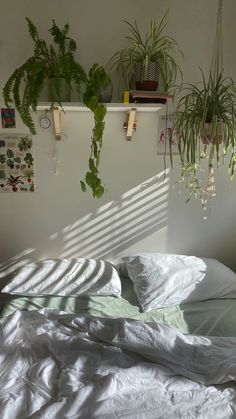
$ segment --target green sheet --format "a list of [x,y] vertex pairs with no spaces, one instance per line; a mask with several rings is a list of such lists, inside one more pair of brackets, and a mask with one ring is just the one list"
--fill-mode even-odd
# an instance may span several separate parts
[[184,333],[218,336],[236,336],[236,299],[210,300],[198,303],[185,304],[178,306],[153,310],[146,313],[142,313],[132,286],[131,282],[127,277],[122,280],[122,298],[96,296],[98,297],[66,297],[52,296],[40,297],[12,296],[2,295],[0,299],[1,309],[1,316],[6,316],[12,313],[16,310],[37,310],[45,307],[53,309],[57,309],[71,313],[85,313],[100,317],[118,317],[136,319],[138,320],[159,322],[175,326]]

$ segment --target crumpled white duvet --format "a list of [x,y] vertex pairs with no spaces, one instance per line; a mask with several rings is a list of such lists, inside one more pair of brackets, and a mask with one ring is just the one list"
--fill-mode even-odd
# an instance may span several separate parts
[[236,338],[207,338],[181,334],[177,329],[154,323],[145,323],[133,320],[96,318],[91,316],[66,314],[61,312],[44,309],[39,311],[18,312],[0,321],[0,419],[29,419],[98,418],[156,419],[187,418],[222,419],[236,418]]

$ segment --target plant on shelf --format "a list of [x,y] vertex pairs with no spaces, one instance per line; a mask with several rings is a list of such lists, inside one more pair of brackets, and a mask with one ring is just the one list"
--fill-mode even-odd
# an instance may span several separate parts
[[[29,18],[26,18],[28,25],[29,34],[34,42],[34,53],[27,61],[14,71],[6,83],[3,89],[3,95],[6,106],[14,104],[23,122],[29,129],[32,134],[36,134],[36,130],[34,122],[31,115],[31,110],[36,112],[41,93],[49,80],[50,92],[51,96],[48,101],[52,102],[51,109],[56,101],[62,109],[63,91],[65,84],[70,90],[74,85],[79,93],[82,87],[85,91],[83,98],[83,102],[94,114],[94,125],[92,137],[91,152],[89,160],[89,170],[86,175],[85,181],[81,181],[81,187],[84,192],[86,189],[86,183],[92,190],[93,196],[98,198],[103,195],[104,189],[98,170],[101,150],[102,148],[102,138],[105,124],[104,120],[106,112],[106,105],[98,103],[102,88],[106,88],[111,83],[111,79],[107,74],[102,66],[95,64],[91,67],[88,76],[81,65],[75,60],[76,43],[72,38],[68,36],[69,26],[67,23],[61,30],[52,19],[52,26],[49,31],[53,38],[54,44],[47,45],[46,41],[40,38],[36,27]],[[26,141],[28,137],[22,137],[18,145],[21,150],[26,150],[31,140]],[[26,163],[30,169],[32,157],[28,152],[25,158]],[[7,164],[10,165],[10,159]]]
[[116,68],[121,74],[126,84],[126,88],[131,89],[135,79],[135,86],[137,90],[157,90],[158,84],[159,74],[163,85],[163,91],[167,93],[172,90],[179,74],[182,79],[182,73],[175,57],[176,52],[182,54],[178,47],[177,42],[171,37],[163,34],[167,24],[167,12],[158,24],[156,19],[152,18],[150,26],[150,31],[143,36],[135,20],[133,24],[128,21],[123,21],[128,25],[129,35],[125,37],[128,41],[128,46],[116,52],[111,58],[108,63],[108,68]]
[[36,27],[29,18],[26,18],[28,25],[28,31],[34,43],[34,53],[27,61],[15,70],[6,83],[3,89],[3,95],[6,106],[14,104],[23,122],[30,130],[31,134],[36,134],[35,126],[31,114],[31,108],[35,113],[42,92],[46,84],[49,83],[51,95],[50,101],[61,103],[63,100],[63,90],[66,85],[71,90],[73,85],[79,91],[82,84],[86,83],[87,78],[86,73],[82,67],[75,59],[76,43],[72,38],[68,36],[69,26],[67,23],[61,30],[52,19],[52,26],[49,31],[53,38],[54,44],[47,45],[46,41],[40,38]]
[[[206,212],[207,205],[211,197],[215,196],[215,190],[214,167],[215,163],[219,166],[221,154],[223,159],[230,153],[229,172],[232,178],[235,169],[236,155],[235,147],[236,119],[236,88],[232,79],[223,77],[222,64],[221,37],[222,0],[219,0],[215,46],[213,53],[212,64],[208,80],[202,71],[202,82],[199,84],[190,84],[186,85],[184,94],[178,102],[176,112],[176,120],[173,128],[178,132],[179,140],[178,144],[181,163],[181,182],[185,183],[188,194],[187,202],[194,195],[200,197],[203,208]],[[198,172],[202,171],[202,163],[205,158],[208,158],[208,178],[205,186],[202,185],[201,176]]]
[[82,191],[86,192],[87,188],[86,185],[92,189],[93,197],[99,198],[105,193],[105,189],[100,178],[98,169],[100,160],[100,155],[102,147],[102,141],[105,124],[104,120],[106,113],[106,107],[103,103],[99,103],[100,86],[108,86],[110,82],[110,78],[107,74],[102,66],[98,66],[98,64],[94,64],[90,69],[85,92],[83,96],[83,103],[94,113],[94,126],[91,141],[89,163],[89,169],[87,172],[84,180],[80,182]]

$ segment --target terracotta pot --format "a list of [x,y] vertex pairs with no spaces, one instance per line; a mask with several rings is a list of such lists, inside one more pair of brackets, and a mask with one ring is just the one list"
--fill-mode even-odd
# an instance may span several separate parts
[[212,131],[212,127],[211,123],[205,123],[204,128],[201,128],[200,133],[203,144],[209,145],[212,144],[221,144],[223,140],[223,127],[222,123],[219,124],[218,135],[213,135]]

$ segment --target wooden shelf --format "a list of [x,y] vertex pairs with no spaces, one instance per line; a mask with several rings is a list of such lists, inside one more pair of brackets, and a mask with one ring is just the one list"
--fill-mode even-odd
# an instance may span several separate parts
[[[105,103],[108,112],[122,112],[129,111],[133,108],[137,109],[138,112],[157,112],[162,109],[165,105],[156,103],[153,104],[147,103],[142,104],[138,103],[132,103],[128,104],[120,103]],[[62,103],[62,104],[64,111],[71,111],[90,112],[90,111],[83,103],[73,102],[65,102],[67,103]],[[50,110],[51,103],[46,102],[42,102],[37,106],[37,110],[40,111]]]

